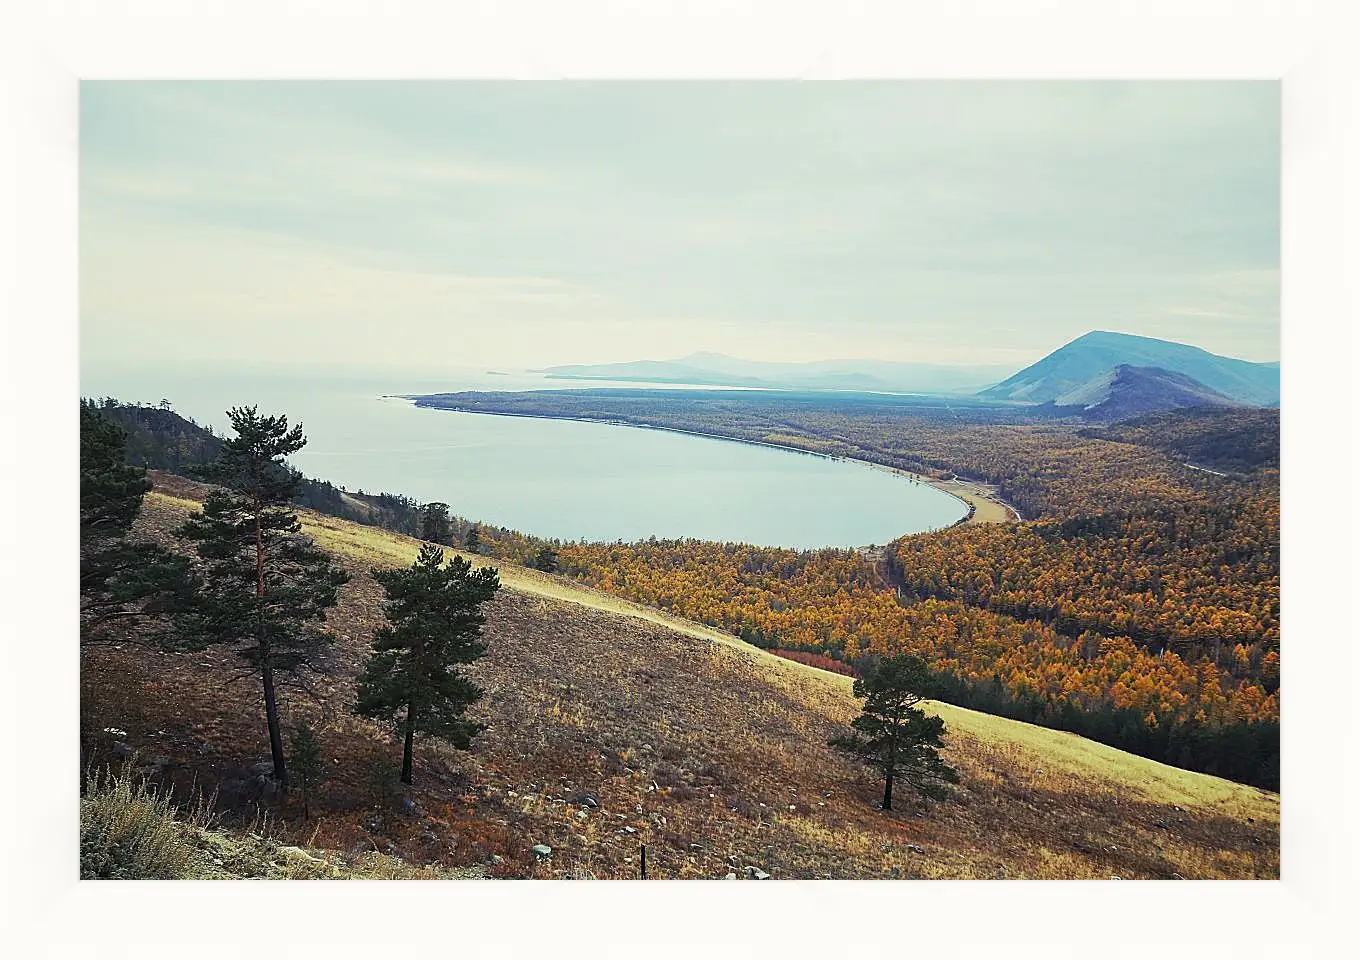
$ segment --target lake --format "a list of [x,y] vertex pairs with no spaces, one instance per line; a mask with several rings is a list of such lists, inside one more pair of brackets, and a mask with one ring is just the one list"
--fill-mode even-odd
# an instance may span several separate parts
[[[681,537],[802,548],[880,544],[903,534],[947,526],[965,515],[966,505],[937,489],[867,465],[749,444],[611,424],[460,413],[422,408],[390,395],[475,390],[562,389],[570,385],[518,370],[505,376],[465,368],[432,379],[407,375],[245,370],[81,370],[81,393],[147,403],[168,399],[178,413],[226,433],[228,406],[255,403],[266,413],[283,413],[303,424],[310,443],[292,461],[304,473],[357,491],[402,493],[422,501],[445,500],[456,515],[545,537],[610,541]],[[608,384],[593,382],[579,385],[597,389]]]

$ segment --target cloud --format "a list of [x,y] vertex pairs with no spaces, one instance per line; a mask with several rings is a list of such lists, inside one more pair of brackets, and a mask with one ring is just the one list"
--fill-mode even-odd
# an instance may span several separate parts
[[[956,356],[966,335],[980,355],[1033,358],[1094,327],[1202,341],[1210,350],[1261,359],[1278,357],[1279,91],[1274,83],[364,83],[85,83],[82,88],[82,237],[85,328],[92,353],[138,338],[148,354],[191,355],[234,327],[291,332],[322,357],[399,360],[421,337],[465,351],[472,342],[496,363],[627,359],[711,349],[788,360],[859,354],[918,358]],[[194,323],[163,340],[140,337],[147,324]]]

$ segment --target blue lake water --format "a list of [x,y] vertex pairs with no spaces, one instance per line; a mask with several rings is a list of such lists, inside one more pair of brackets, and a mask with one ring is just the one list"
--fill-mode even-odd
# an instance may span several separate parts
[[81,377],[81,394],[148,403],[168,399],[177,412],[227,433],[227,407],[252,403],[303,424],[310,443],[292,461],[304,473],[357,491],[402,493],[422,501],[443,500],[457,515],[546,537],[605,541],[687,537],[802,548],[880,544],[900,535],[948,526],[966,513],[964,503],[930,486],[860,464],[742,443],[609,424],[469,414],[419,408],[389,395],[472,390],[562,389],[570,384],[520,372],[498,377],[479,370],[456,370],[436,378],[389,374],[224,370],[85,370]]

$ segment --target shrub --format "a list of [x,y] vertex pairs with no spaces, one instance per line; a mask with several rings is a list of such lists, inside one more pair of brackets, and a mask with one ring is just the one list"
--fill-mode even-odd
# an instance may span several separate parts
[[200,800],[188,813],[188,821],[181,821],[169,794],[157,795],[143,782],[134,782],[129,766],[116,773],[106,769],[87,776],[85,796],[81,799],[80,836],[80,875],[82,879],[179,879],[191,876],[197,850],[187,836],[188,826],[205,827],[210,819],[206,804]]

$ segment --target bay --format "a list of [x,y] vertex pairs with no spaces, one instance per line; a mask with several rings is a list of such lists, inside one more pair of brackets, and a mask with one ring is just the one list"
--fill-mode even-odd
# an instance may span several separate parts
[[[130,368],[82,369],[81,394],[154,404],[167,399],[176,411],[226,434],[228,406],[250,404],[302,423],[310,442],[292,461],[303,473],[356,491],[401,493],[422,501],[444,500],[456,515],[549,538],[598,541],[689,538],[801,548],[882,544],[897,536],[947,526],[965,514],[965,504],[933,487],[863,464],[751,444],[611,424],[460,413],[416,407],[396,395],[471,390],[564,389],[571,385],[525,371],[492,372],[453,368],[436,376],[398,372],[228,367],[150,370]],[[580,387],[598,389],[610,384],[590,381]]]

